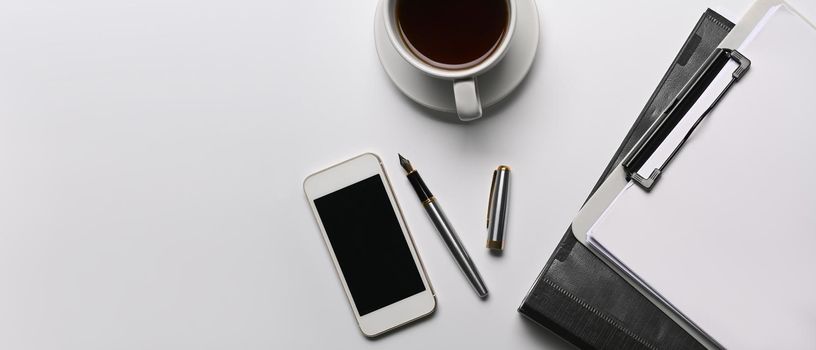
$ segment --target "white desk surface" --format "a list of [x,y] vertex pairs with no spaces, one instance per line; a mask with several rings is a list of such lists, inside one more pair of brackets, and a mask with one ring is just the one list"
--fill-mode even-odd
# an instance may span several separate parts
[[[593,184],[705,8],[710,7],[736,21],[751,0],[578,2],[539,0],[541,39],[537,59],[525,83],[504,103],[487,111],[488,118],[467,125],[452,123],[404,98],[388,79],[378,61],[373,42],[374,1],[143,0],[134,2],[30,0],[0,3],[0,282],[0,349],[257,349],[570,348],[565,341],[523,319],[516,310]],[[438,297],[438,310],[433,317],[374,341],[362,337],[357,328],[301,188],[304,176],[367,150],[382,156]],[[485,302],[477,298],[451,259],[397,166],[397,151],[412,160],[440,200],[483,275],[492,295]],[[511,214],[505,254],[495,258],[484,247],[484,220],[491,173],[498,163],[513,166]],[[806,16],[816,19],[816,2],[790,0]]]

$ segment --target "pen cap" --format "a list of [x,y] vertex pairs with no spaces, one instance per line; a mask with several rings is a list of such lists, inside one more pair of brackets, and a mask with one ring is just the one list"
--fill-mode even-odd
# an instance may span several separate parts
[[507,213],[509,194],[510,168],[504,165],[500,165],[494,172],[490,191],[487,215],[487,230],[488,234],[487,241],[487,248],[495,250],[502,250],[504,246],[504,240],[507,218]]

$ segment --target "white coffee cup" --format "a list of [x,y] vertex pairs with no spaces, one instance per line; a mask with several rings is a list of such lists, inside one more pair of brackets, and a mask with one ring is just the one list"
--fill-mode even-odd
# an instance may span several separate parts
[[468,121],[480,118],[482,114],[482,107],[478,92],[477,77],[494,67],[504,57],[507,52],[515,30],[516,20],[516,0],[505,0],[508,5],[508,17],[506,30],[499,43],[488,58],[476,65],[465,69],[444,69],[430,65],[414,55],[402,39],[396,14],[396,6],[397,0],[384,0],[383,17],[386,21],[385,26],[391,43],[403,59],[422,72],[432,77],[452,81],[456,109],[459,119],[463,121]]

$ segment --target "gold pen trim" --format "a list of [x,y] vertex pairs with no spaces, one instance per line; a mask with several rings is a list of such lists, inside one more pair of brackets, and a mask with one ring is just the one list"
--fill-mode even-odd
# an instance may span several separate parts
[[503,241],[487,240],[487,242],[486,247],[493,250],[503,250]]
[[434,201],[435,201],[435,197],[433,196],[430,197],[422,201],[423,206],[424,205],[427,205]]

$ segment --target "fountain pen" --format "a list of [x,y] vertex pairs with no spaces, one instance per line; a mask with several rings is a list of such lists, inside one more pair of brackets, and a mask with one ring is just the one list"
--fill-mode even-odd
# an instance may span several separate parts
[[488,291],[477,269],[455,231],[440,207],[436,199],[430,191],[418,173],[407,159],[399,155],[400,164],[406,172],[409,181],[413,187],[435,227],[446,245],[457,264],[472,286],[479,297],[483,298],[488,295]]

